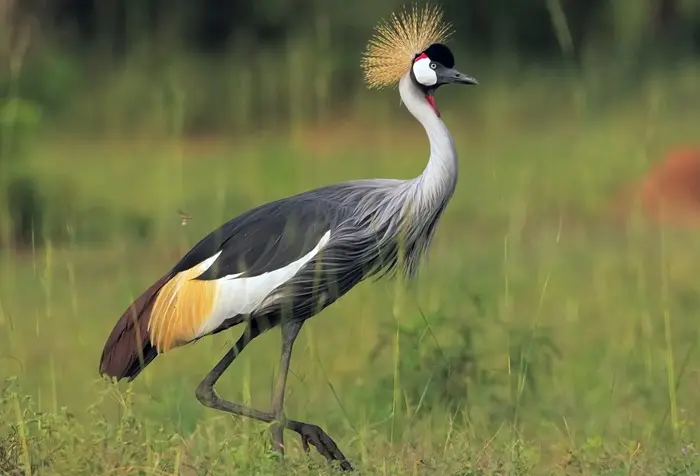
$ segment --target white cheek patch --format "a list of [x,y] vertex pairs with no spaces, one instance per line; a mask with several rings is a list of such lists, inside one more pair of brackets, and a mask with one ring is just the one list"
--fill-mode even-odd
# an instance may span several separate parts
[[437,82],[437,76],[435,70],[431,69],[430,66],[431,60],[426,57],[418,60],[413,64],[413,69],[414,75],[417,81],[421,84],[425,86],[434,86]]

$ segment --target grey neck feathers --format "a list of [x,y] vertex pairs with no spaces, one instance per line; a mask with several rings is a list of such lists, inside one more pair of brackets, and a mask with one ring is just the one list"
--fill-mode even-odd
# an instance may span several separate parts
[[451,197],[455,189],[458,173],[458,166],[457,155],[453,139],[446,125],[433,109],[426,99],[424,94],[413,82],[408,73],[400,80],[399,89],[401,99],[411,114],[419,121],[426,131],[430,144],[430,158],[422,174],[411,181],[412,198],[420,209],[439,207],[444,206]]
[[[399,89],[402,100],[406,107],[425,129],[430,143],[430,159],[422,174],[410,180],[379,179],[352,181],[344,185],[341,202],[352,203],[350,214],[346,216],[348,231],[337,233],[333,244],[342,251],[342,258],[337,259],[338,263],[348,260],[348,267],[363,263],[373,266],[378,265],[370,274],[391,274],[400,267],[406,277],[413,277],[418,269],[421,258],[428,249],[437,224],[455,189],[457,177],[457,156],[452,138],[445,124],[436,114],[419,88],[414,84],[407,74],[399,83]],[[337,263],[339,271],[346,269]]]
[[403,102],[409,111],[423,126],[428,136],[430,144],[430,158],[423,172],[418,177],[404,182],[403,201],[400,223],[398,228],[399,236],[403,236],[404,250],[402,260],[405,274],[410,277],[417,272],[421,258],[428,249],[440,218],[455,190],[458,164],[456,151],[453,140],[445,124],[428,102],[423,92],[413,82],[409,74],[402,78],[399,84],[399,91]]

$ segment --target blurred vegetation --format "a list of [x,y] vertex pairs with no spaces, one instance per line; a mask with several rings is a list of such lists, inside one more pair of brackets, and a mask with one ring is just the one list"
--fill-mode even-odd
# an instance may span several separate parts
[[[0,214],[0,242],[34,246],[49,235],[54,240],[107,239],[93,226],[86,232],[64,229],[67,217],[83,222],[130,222],[135,237],[146,237],[151,227],[144,216],[110,217],[114,212],[97,203],[85,211],[70,194],[71,183],[52,183],[53,190],[40,190],[35,177],[28,176],[26,157],[33,138],[42,133],[138,138],[225,134],[233,138],[266,131],[297,133],[304,124],[322,124],[331,117],[391,117],[394,97],[364,94],[358,60],[375,22],[400,6],[399,0],[346,2],[313,0],[241,2],[211,0],[194,3],[183,0],[57,0],[52,2],[4,0],[0,3],[0,146],[0,192],[10,206]],[[516,2],[495,0],[459,1],[442,1],[448,19],[459,32],[451,42],[463,70],[486,79],[487,86],[516,88],[546,74],[550,84],[542,84],[541,91],[555,83],[564,101],[582,113],[614,107],[643,86],[650,70],[676,73],[686,60],[700,52],[700,3],[696,0],[647,0],[631,2],[608,0],[532,0]],[[476,98],[473,110],[494,107]]]
[[[694,233],[657,231],[606,214],[619,189],[640,176],[673,143],[698,139],[700,98],[700,0],[446,0],[440,3],[458,32],[451,41],[459,68],[481,80],[478,90],[440,91],[441,110],[455,137],[466,171],[441,225],[426,272],[415,293],[392,292],[393,284],[362,286],[305,329],[295,350],[288,415],[322,424],[369,474],[597,474],[698,474],[697,441],[700,406],[696,282],[700,253]],[[206,232],[250,206],[327,183],[353,178],[415,175],[425,161],[425,139],[399,106],[396,91],[366,92],[358,62],[374,24],[402,4],[398,0],[372,1],[0,0],[0,377],[8,377],[0,391],[0,473],[15,474],[270,474],[282,470],[266,453],[265,427],[205,411],[194,399],[193,388],[234,336],[224,333],[157,361],[131,388],[92,383],[101,346],[114,321],[129,301]],[[222,395],[266,407],[279,344],[264,337],[238,360],[220,386]],[[290,474],[328,474],[324,465],[310,468],[292,443]],[[194,217],[182,227],[180,209]]]
[[[1,89],[14,92],[27,104],[19,117],[34,116],[29,107],[39,108],[50,122],[84,131],[123,133],[172,133],[177,116],[184,133],[241,132],[312,120],[323,120],[329,113],[348,114],[354,110],[362,87],[359,58],[375,22],[403,4],[399,0],[344,2],[311,0],[238,2],[211,0],[194,3],[183,0],[57,0],[52,2],[26,1],[2,0],[6,5],[5,46],[0,68],[12,70],[0,84]],[[615,69],[603,78],[606,90],[628,89],[644,68],[672,65],[700,51],[700,3],[696,0],[642,0],[628,3],[611,0],[531,0],[515,2],[498,0],[446,1],[440,3],[459,34],[451,42],[464,69],[480,72],[495,66],[505,70],[502,75],[517,84],[516,72],[538,66],[577,68],[578,74]]]

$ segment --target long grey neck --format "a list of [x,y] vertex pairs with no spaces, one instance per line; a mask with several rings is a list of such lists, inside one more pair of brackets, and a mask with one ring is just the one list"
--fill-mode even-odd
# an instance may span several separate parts
[[401,99],[409,111],[423,126],[428,136],[430,144],[430,158],[422,174],[411,181],[411,187],[420,206],[441,207],[450,199],[455,189],[458,173],[458,164],[457,155],[453,139],[447,127],[428,102],[423,92],[414,84],[409,73],[400,80],[399,89]]

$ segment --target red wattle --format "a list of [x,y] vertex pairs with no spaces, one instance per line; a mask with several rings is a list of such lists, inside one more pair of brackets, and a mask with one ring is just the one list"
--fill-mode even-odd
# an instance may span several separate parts
[[438,117],[440,117],[440,113],[436,106],[434,97],[429,95],[425,95],[426,99],[433,109]]

